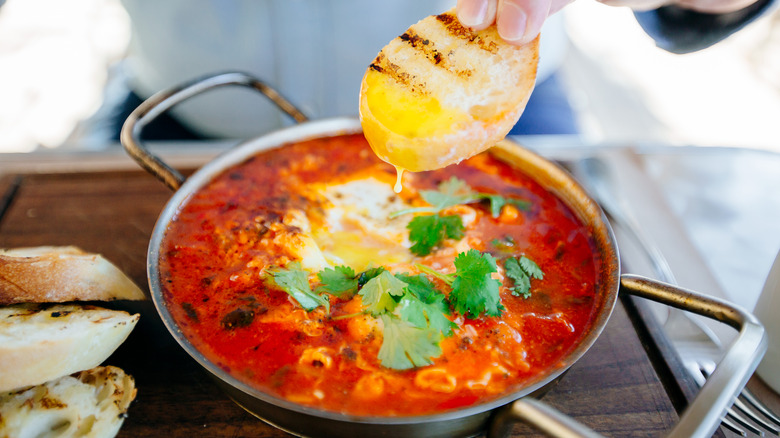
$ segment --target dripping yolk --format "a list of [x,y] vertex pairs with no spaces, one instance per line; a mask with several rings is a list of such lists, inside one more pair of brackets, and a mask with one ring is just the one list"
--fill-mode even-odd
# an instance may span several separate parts
[[394,192],[398,194],[399,193],[401,192],[403,188],[402,181],[403,174],[405,170],[405,169],[402,168],[397,166],[394,168],[396,169],[397,177],[396,182],[394,186]]

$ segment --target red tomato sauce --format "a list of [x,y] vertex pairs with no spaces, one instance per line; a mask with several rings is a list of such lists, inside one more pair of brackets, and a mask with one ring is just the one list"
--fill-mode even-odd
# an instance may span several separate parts
[[[451,167],[407,177],[402,197],[419,202],[418,189],[433,189],[453,175],[467,182],[473,189],[531,201],[529,210],[504,211],[494,219],[485,205],[472,205],[477,216],[464,237],[471,247],[498,257],[524,255],[535,261],[544,272],[544,280],[532,280],[532,296],[526,299],[512,295],[504,283],[500,290],[504,310],[501,316],[472,319],[451,315],[459,327],[440,343],[443,353],[429,366],[402,371],[384,368],[376,357],[383,336],[368,316],[350,316],[360,309],[360,301],[331,297],[330,315],[321,307],[307,313],[284,292],[264,281],[264,269],[296,259],[279,241],[280,220],[289,208],[313,209],[304,189],[312,183],[347,180],[357,174],[376,175],[392,184],[396,178],[394,168],[376,158],[360,134],[301,142],[264,152],[228,170],[190,196],[170,224],[161,247],[160,278],[167,306],[186,337],[210,360],[240,380],[264,392],[305,405],[355,415],[382,416],[431,414],[481,403],[516,390],[557,364],[575,347],[595,316],[597,274],[601,267],[593,239],[586,228],[562,202],[523,173],[486,153]],[[444,257],[446,250],[420,259],[426,265]],[[309,279],[314,286],[318,281],[313,274]]]

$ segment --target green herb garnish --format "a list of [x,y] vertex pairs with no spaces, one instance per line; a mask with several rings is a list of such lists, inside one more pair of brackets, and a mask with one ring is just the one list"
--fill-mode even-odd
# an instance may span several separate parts
[[362,297],[365,311],[383,322],[383,339],[378,356],[383,366],[395,369],[407,369],[431,364],[433,358],[441,354],[439,343],[443,337],[451,335],[454,324],[445,316],[450,313],[443,294],[438,291],[430,281],[422,275],[414,276],[403,274],[395,275],[387,271],[382,271],[379,275],[367,281],[358,293]]
[[452,287],[449,297],[449,300],[455,310],[465,316],[471,318],[478,318],[483,312],[488,316],[499,316],[504,308],[500,302],[499,288],[501,284],[498,280],[492,278],[492,274],[498,271],[495,259],[488,253],[481,253],[473,248],[467,252],[458,254],[454,262],[456,269],[455,274],[444,274],[423,265],[416,265],[419,269],[440,279]]
[[510,204],[514,205],[523,210],[528,210],[530,207],[530,202],[525,200],[510,198],[506,198],[500,195],[478,192],[475,191],[464,181],[454,176],[448,180],[440,184],[437,190],[420,190],[420,196],[431,206],[427,207],[415,207],[399,211],[390,215],[391,218],[410,213],[431,213],[436,214],[445,209],[450,207],[484,201],[489,201],[491,214],[494,217],[498,217],[504,205]]
[[444,294],[440,292],[428,278],[421,274],[413,276],[405,274],[399,274],[395,276],[407,284],[406,291],[399,303],[399,313],[402,319],[422,328],[429,327],[440,330],[446,336],[450,336],[457,325],[446,317],[450,314],[448,303]]
[[321,285],[317,287],[316,292],[320,293],[325,292],[341,297],[354,294],[358,288],[358,279],[353,269],[347,266],[337,266],[334,268],[326,268],[320,271],[317,275],[320,281]]
[[350,267],[346,266],[337,266],[333,268],[326,268],[317,273],[318,278],[321,284],[316,288],[316,292],[320,294],[326,292],[337,296],[343,298],[353,295],[370,280],[385,271],[384,267],[371,268],[364,271],[359,274],[355,274],[354,270]]
[[433,328],[420,328],[392,314],[381,314],[380,318],[383,324],[383,342],[378,353],[378,357],[384,367],[402,370],[433,364],[432,358],[440,356],[442,352],[439,344],[442,338],[442,332]]
[[[500,282],[491,276],[497,271],[496,259],[490,254],[472,250],[458,254],[454,261],[456,272],[451,274],[441,273],[427,266],[418,264],[422,274],[394,274],[381,267],[369,269],[358,274],[350,267],[340,266],[324,269],[317,273],[321,285],[313,293],[309,285],[308,275],[299,262],[292,262],[285,268],[268,269],[269,277],[276,285],[289,294],[308,312],[321,305],[330,311],[329,302],[323,292],[343,297],[357,294],[361,296],[364,308],[362,313],[334,317],[340,319],[367,313],[383,322],[383,340],[377,357],[384,367],[401,370],[428,365],[441,354],[440,341],[447,336],[451,336],[457,325],[449,319],[451,308],[469,318],[477,318],[481,315],[499,316],[504,308],[500,301]],[[504,264],[507,276],[515,282],[511,289],[517,295],[529,296],[531,278],[541,279],[544,275],[537,265],[526,257],[505,259]],[[439,279],[452,288],[448,296],[441,292],[426,274]],[[231,325],[240,326],[245,322],[241,320]]]
[[308,279],[309,273],[302,268],[300,261],[290,262],[285,268],[278,267],[269,269],[267,278],[273,283],[291,296],[307,311],[313,310],[321,305],[325,307],[328,312],[330,311],[330,304],[327,298],[312,291]]
[[456,311],[470,318],[477,318],[483,312],[488,316],[499,316],[504,308],[500,302],[499,288],[501,284],[498,280],[492,278],[492,274],[497,272],[496,262],[492,255],[472,249],[466,253],[462,253],[457,256],[454,262],[456,268],[455,279],[452,284],[452,290],[449,299]]
[[415,243],[410,247],[410,251],[416,255],[423,256],[430,254],[434,247],[438,246],[444,239],[459,239],[463,237],[464,228],[461,217],[456,215],[451,215],[443,216],[435,214],[433,215],[417,216],[412,219],[406,227],[410,230],[409,237],[410,241]]
[[407,285],[406,283],[396,278],[393,274],[388,271],[383,271],[382,273],[368,281],[360,290],[359,294],[362,298],[364,306],[367,312],[374,316],[378,316],[384,313],[388,313],[393,311],[398,304],[394,297],[401,297]]
[[476,192],[465,182],[457,177],[453,177],[439,185],[438,190],[420,190],[420,196],[429,206],[405,209],[389,215],[391,219],[401,215],[426,213],[429,215],[417,216],[406,226],[410,230],[409,238],[413,245],[410,249],[416,255],[423,256],[428,254],[445,239],[462,239],[464,228],[461,217],[456,215],[441,216],[442,211],[453,206],[485,201],[489,201],[492,217],[498,217],[504,205],[512,204],[524,210],[528,209],[530,205],[529,201],[508,198],[495,194]]
[[541,280],[544,276],[544,274],[537,264],[525,256],[518,258],[509,257],[504,261],[504,265],[506,276],[513,280],[514,285],[509,288],[513,295],[517,296],[521,296],[526,299],[531,296],[530,287],[532,278]]

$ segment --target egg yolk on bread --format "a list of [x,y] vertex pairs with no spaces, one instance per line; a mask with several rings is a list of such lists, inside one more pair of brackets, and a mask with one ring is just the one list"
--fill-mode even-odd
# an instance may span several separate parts
[[538,38],[525,46],[514,46],[502,41],[494,26],[481,31],[473,31],[460,25],[452,10],[443,14],[427,17],[390,42],[367,69],[362,82],[360,96],[360,117],[365,137],[378,157],[401,170],[424,171],[446,167],[485,150],[504,138],[520,117],[534,85],[538,60]]

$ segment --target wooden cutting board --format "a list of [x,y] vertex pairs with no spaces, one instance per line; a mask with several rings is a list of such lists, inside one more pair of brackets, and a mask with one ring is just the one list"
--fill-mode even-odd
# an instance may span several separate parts
[[[51,245],[75,245],[91,252],[101,253],[126,273],[147,293],[146,254],[149,239],[156,220],[171,195],[170,191],[150,175],[139,171],[43,174],[7,174],[0,177],[0,247]],[[651,321],[643,318],[641,300],[622,296],[605,330],[594,346],[544,397],[545,402],[606,436],[658,436],[673,426],[694,390]],[[221,393],[204,370],[177,345],[164,327],[151,302],[113,305],[141,313],[141,321],[129,338],[105,363],[123,368],[136,379],[138,393],[119,436],[201,437],[288,436],[283,432],[262,422],[244,411]],[[512,436],[536,436],[535,432],[527,426],[517,425]]]

